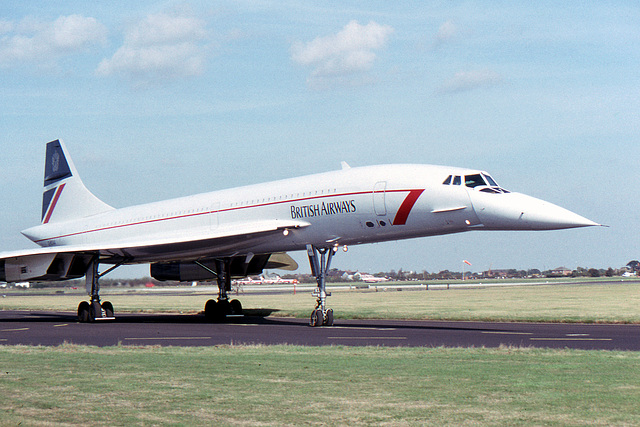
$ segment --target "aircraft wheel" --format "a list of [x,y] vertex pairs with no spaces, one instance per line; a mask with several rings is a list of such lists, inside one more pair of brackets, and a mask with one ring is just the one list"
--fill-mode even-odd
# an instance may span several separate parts
[[114,317],[114,311],[112,303],[108,301],[104,301],[101,306],[102,310],[104,310],[105,314],[105,317]]
[[323,318],[322,311],[317,309],[312,312],[310,320],[310,326],[314,327],[323,325]]
[[83,301],[79,304],[78,309],[78,321],[82,323],[86,323],[90,321],[89,320],[90,305],[87,301]]
[[89,318],[89,322],[92,322],[96,320],[96,318],[101,318],[102,316],[102,308],[99,302],[98,301],[94,301],[90,303]]
[[220,320],[224,319],[227,315],[232,314],[232,307],[231,303],[227,300],[219,300],[217,304],[219,321]]
[[217,303],[215,300],[211,299],[206,302],[204,310],[205,317],[208,321],[212,321],[215,320],[217,311],[218,311]]
[[238,315],[244,314],[243,313],[242,305],[240,301],[236,299],[230,300],[231,314]]
[[332,309],[328,309],[324,320],[324,325],[327,326],[332,326],[333,324],[333,311]]

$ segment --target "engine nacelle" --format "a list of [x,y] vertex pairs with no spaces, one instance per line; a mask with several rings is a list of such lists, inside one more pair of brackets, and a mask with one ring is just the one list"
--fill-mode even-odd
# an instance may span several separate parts
[[[164,281],[207,281],[216,280],[218,272],[215,260],[202,260],[198,262],[206,267],[206,269],[194,262],[179,262],[157,263],[151,264],[150,269],[151,276],[157,280]],[[231,278],[239,278],[254,275],[259,275],[267,265],[271,254],[262,254],[264,255],[240,256],[231,258],[230,269]]]
[[50,254],[37,254],[0,260],[0,281],[13,282],[36,281],[45,281],[68,280],[82,277],[85,275],[92,256],[87,254],[59,253],[52,253]]

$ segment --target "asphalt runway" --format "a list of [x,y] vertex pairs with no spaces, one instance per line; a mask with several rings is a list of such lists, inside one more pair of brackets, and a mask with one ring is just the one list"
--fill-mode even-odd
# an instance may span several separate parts
[[310,328],[306,319],[245,316],[230,318],[227,323],[207,323],[202,315],[160,314],[116,314],[116,321],[90,323],[77,323],[75,313],[53,312],[1,311],[0,316],[0,345],[35,345],[54,346],[67,343],[101,346],[126,345],[197,346],[255,344],[286,344],[312,346],[334,345],[361,346],[371,345],[376,346],[447,347],[490,347],[505,346],[639,351],[640,347],[640,325],[612,324],[560,324],[379,320],[336,320],[334,326]]

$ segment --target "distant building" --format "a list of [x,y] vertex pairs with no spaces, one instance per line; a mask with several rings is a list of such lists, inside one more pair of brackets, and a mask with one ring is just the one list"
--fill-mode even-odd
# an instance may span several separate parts
[[494,269],[483,272],[483,276],[487,278],[506,278],[510,277],[510,270],[506,269]]
[[570,276],[573,274],[573,270],[569,269],[565,267],[559,267],[551,271],[551,275],[556,276]]

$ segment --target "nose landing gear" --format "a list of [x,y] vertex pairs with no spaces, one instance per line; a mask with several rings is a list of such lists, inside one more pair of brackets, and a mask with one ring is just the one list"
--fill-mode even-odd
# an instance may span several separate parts
[[311,245],[307,245],[307,252],[309,259],[312,273],[316,279],[318,286],[313,294],[317,299],[316,306],[311,315],[309,324],[313,327],[318,326],[333,326],[333,309],[326,309],[326,298],[332,294],[326,292],[326,277],[329,270],[332,258],[337,250],[337,245],[327,248],[318,248]]

